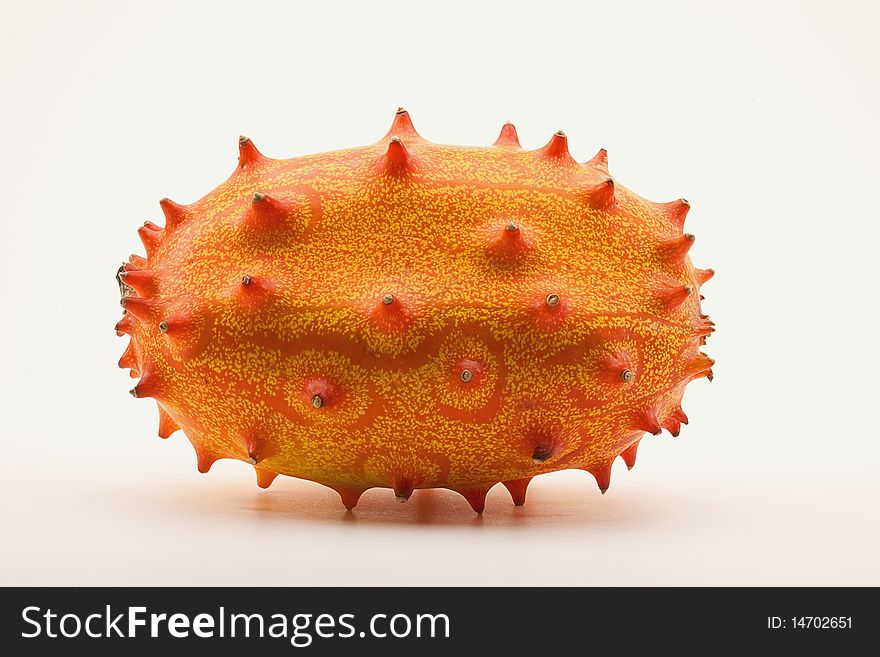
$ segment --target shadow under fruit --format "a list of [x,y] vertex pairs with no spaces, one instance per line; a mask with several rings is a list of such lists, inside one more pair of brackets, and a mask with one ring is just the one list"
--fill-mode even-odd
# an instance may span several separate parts
[[216,190],[188,206],[162,199],[165,228],[148,222],[138,230],[147,257],[132,255],[118,272],[124,314],[115,331],[132,337],[119,363],[140,379],[131,394],[158,401],[160,437],[182,429],[193,444],[202,473],[220,458],[238,459],[254,466],[259,486],[267,488],[279,473],[312,480],[334,488],[350,510],[368,487],[388,487],[403,502],[418,488],[444,487],[461,493],[479,514],[488,490],[500,480],[518,505],[524,503],[528,484],[535,475],[571,467],[586,470],[607,490],[613,460],[619,455],[632,468],[641,436],[666,429],[675,436],[687,419],[680,405],[685,386],[693,379],[712,376],[713,361],[699,350],[714,326],[700,308],[700,289],[714,272],[693,267],[688,255],[695,237],[682,231],[688,202],[655,203],[638,197],[610,177],[604,149],[583,165],[572,159],[562,131],[538,150],[522,150],[514,126],[507,123],[492,147],[462,147],[431,144],[417,133],[407,112],[400,109],[385,137],[373,145],[285,160],[265,157],[248,138],[240,138],[238,168]]

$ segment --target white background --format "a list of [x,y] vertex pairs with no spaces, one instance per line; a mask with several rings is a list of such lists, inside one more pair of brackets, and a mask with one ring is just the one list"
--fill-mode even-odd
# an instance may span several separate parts
[[[0,584],[880,584],[877,298],[879,61],[876,12],[867,2],[626,3],[622,2],[275,2],[4,2],[0,22],[0,117],[3,125],[0,362]],[[147,218],[160,221],[159,197],[190,203],[218,184],[236,165],[238,133],[247,134],[269,156],[286,157],[373,142],[384,133],[398,104],[408,107],[421,134],[438,143],[490,144],[504,119],[515,120],[525,147],[538,147],[562,127],[581,162],[606,146],[615,178],[649,199],[689,198],[694,263],[717,270],[704,306],[719,326],[707,349],[717,361],[715,383],[692,383],[684,401],[691,423],[678,439],[646,437],[632,473],[618,460],[609,493],[602,498],[589,474],[566,472],[537,479],[526,508],[514,509],[501,486],[492,490],[482,519],[453,493],[418,491],[407,505],[396,504],[389,490],[370,490],[354,514],[345,514],[336,494],[315,484],[281,477],[268,492],[256,489],[250,467],[226,460],[199,476],[190,446],[180,432],[164,443],[155,437],[156,405],[127,395],[131,380],[115,364],[125,344],[111,329],[121,315],[113,274],[121,259],[141,250],[135,230]]]

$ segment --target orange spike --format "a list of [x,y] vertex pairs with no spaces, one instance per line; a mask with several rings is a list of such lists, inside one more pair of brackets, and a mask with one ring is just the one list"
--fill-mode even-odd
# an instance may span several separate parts
[[607,383],[620,384],[624,384],[631,383],[635,378],[635,368],[629,355],[621,351],[617,351],[606,356],[600,364],[600,378]]
[[558,329],[564,322],[570,311],[568,295],[554,287],[547,286],[531,292],[525,302],[525,310],[530,315],[533,322],[542,330],[552,331]]
[[127,312],[137,318],[143,321],[151,321],[155,318],[157,310],[155,302],[149,299],[145,299],[134,297],[126,297],[121,299],[120,303]]
[[338,385],[324,376],[313,376],[308,379],[302,389],[301,397],[306,404],[317,410],[332,408],[344,401],[344,396]]
[[665,421],[662,426],[667,429],[673,437],[678,437],[680,433],[681,423],[673,416],[669,416]]
[[648,432],[654,435],[658,435],[663,431],[657,417],[656,412],[652,407],[648,407],[637,413],[633,428],[639,430]]
[[393,482],[392,486],[396,499],[400,502],[406,502],[411,496],[414,490],[414,484],[410,477],[397,477]]
[[256,166],[270,159],[260,152],[249,138],[245,136],[239,136],[239,162],[238,169],[243,169]]
[[118,362],[118,366],[123,369],[129,369],[136,370],[138,369],[137,356],[137,352],[134,340],[132,339],[128,344],[124,352]]
[[141,256],[132,253],[129,257],[129,262],[134,268],[141,269],[145,268],[147,265],[147,260]]
[[118,336],[121,336],[126,334],[130,335],[133,333],[135,321],[134,316],[126,312],[126,313],[120,321],[116,323],[115,330]]
[[682,424],[688,425],[689,421],[687,416],[680,405],[672,411],[672,415]]
[[538,155],[543,158],[558,161],[565,164],[576,164],[569,151],[568,146],[568,139],[564,132],[560,130],[553,135],[547,145],[538,150]]
[[713,322],[706,317],[695,321],[693,324],[694,331],[694,335],[703,339],[703,343],[705,343],[705,338],[715,332],[714,322]]
[[716,361],[701,352],[686,364],[685,370],[686,376],[688,380],[704,377],[711,379],[713,366]]
[[482,514],[485,507],[485,500],[488,490],[492,487],[479,487],[481,488],[459,489],[451,489],[464,497],[475,513]]
[[411,173],[414,167],[411,155],[401,140],[399,136],[392,136],[388,144],[387,152],[381,157],[381,167],[386,175],[395,176],[402,176]]
[[420,138],[420,137],[413,124],[409,112],[400,106],[396,112],[391,127],[381,141],[383,141],[395,135],[402,136]]
[[118,269],[115,276],[120,294],[121,298],[125,298],[131,294],[131,289],[124,283],[124,279],[122,275],[130,269],[130,265],[123,263]]
[[163,232],[161,229],[157,230],[145,224],[138,229],[138,234],[143,244],[147,254],[147,259],[151,258],[158,249],[162,239]]
[[632,470],[636,462],[636,457],[640,439],[638,440],[621,452],[620,456],[624,461],[629,471]]
[[489,258],[496,261],[500,264],[518,262],[530,251],[533,245],[532,239],[526,235],[522,226],[518,222],[510,220],[501,226],[493,227],[490,232],[486,250]]
[[131,269],[119,272],[118,277],[123,284],[135,290],[139,297],[149,297],[156,293],[158,286],[156,274],[150,270],[140,270]]
[[668,284],[661,287],[659,293],[659,300],[664,309],[668,312],[672,312],[678,308],[689,298],[694,289],[689,285]]
[[530,477],[520,479],[505,481],[501,483],[507,488],[515,506],[524,506],[526,499],[526,495],[529,484],[532,478]]
[[398,333],[404,331],[413,321],[414,315],[411,305],[407,300],[394,293],[387,292],[380,295],[372,302],[372,306],[368,310],[369,318],[381,329],[390,333]]
[[699,284],[702,285],[711,279],[712,279],[716,272],[712,269],[695,269],[695,275]]
[[267,230],[285,225],[291,212],[289,204],[260,192],[254,192],[246,217],[246,222],[256,228]]
[[180,427],[176,422],[164,409],[158,402],[157,405],[159,415],[158,436],[163,439],[166,439],[179,429],[180,431]]
[[256,474],[257,484],[261,489],[268,489],[278,475],[279,473],[262,468],[255,467],[254,469]]
[[671,202],[660,204],[659,205],[662,210],[672,222],[673,226],[679,231],[682,230],[688,213],[690,209],[690,205],[688,201],[682,198]]
[[251,430],[242,434],[242,442],[246,452],[247,459],[252,465],[256,465],[262,461],[274,455],[275,451],[269,441],[263,437],[259,431],[255,430]]
[[591,207],[598,210],[608,210],[614,205],[615,199],[615,184],[612,178],[609,177],[604,181],[591,187],[586,190],[586,197]]
[[516,128],[512,122],[506,122],[502,127],[499,135],[493,145],[501,147],[508,147],[521,148]]
[[353,510],[357,505],[362,494],[368,489],[367,487],[347,486],[340,485],[331,487],[340,495],[343,504],[348,511]]
[[145,368],[141,375],[140,381],[130,390],[130,394],[136,398],[142,398],[151,397],[156,398],[161,392],[161,383],[158,377],[150,370]]
[[552,457],[556,451],[556,446],[552,444],[546,446],[542,444],[534,447],[531,451],[531,459],[533,464],[537,465],[541,465]]
[[608,173],[608,155],[606,149],[601,148],[594,157],[585,163],[585,166],[593,167],[598,169],[605,173]]
[[665,240],[661,244],[661,252],[672,264],[683,264],[695,240],[695,236],[689,232],[677,237]]
[[610,486],[610,481],[613,461],[607,464],[598,466],[592,466],[586,470],[595,477],[598,486],[601,493],[604,495]]
[[214,463],[222,457],[211,454],[204,448],[193,442],[193,446],[196,454],[198,471],[203,474],[208,473]]
[[187,207],[177,203],[167,198],[164,198],[159,201],[160,207],[164,215],[166,222],[165,226],[166,230],[173,230],[183,224],[190,217],[190,213]]
[[193,320],[191,316],[187,314],[180,313],[166,318],[159,322],[158,328],[160,332],[173,338],[186,335],[193,326]]
[[273,282],[262,277],[253,276],[249,274],[243,274],[236,287],[237,294],[243,306],[249,308],[257,308],[262,306],[270,300],[275,289],[275,286]]

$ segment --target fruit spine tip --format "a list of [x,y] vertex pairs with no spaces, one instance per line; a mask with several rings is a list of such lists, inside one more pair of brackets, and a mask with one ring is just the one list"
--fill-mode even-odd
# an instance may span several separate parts
[[485,508],[485,501],[489,488],[490,487],[475,488],[453,489],[453,490],[463,496],[476,514],[482,515]]
[[[332,487],[339,495],[343,504],[347,511],[352,511],[357,505],[362,495],[369,488],[363,487],[342,485],[332,486]],[[406,501],[405,499],[401,501]]]
[[492,227],[486,246],[486,253],[489,259],[502,266],[519,264],[533,248],[533,239],[517,221],[509,220],[502,224]]
[[634,381],[636,376],[632,358],[622,350],[619,349],[606,355],[599,363],[599,373],[602,380],[610,384],[628,384]]
[[145,249],[148,261],[156,252],[161,244],[164,231],[161,229],[157,230],[149,226],[145,225],[138,228],[138,234]]
[[682,424],[686,425],[690,422],[682,407],[679,405],[672,411],[672,415]]
[[386,291],[369,301],[369,306],[366,310],[371,323],[385,333],[390,334],[399,334],[407,330],[415,319],[413,306],[410,300],[402,298],[395,292]]
[[143,257],[136,254],[131,254],[128,259],[128,263],[135,268],[140,269],[147,267],[147,260]]
[[402,176],[411,173],[414,168],[414,164],[410,154],[400,137],[395,135],[389,139],[386,152],[381,158],[381,167],[386,175],[395,176]]
[[591,207],[597,210],[608,210],[615,204],[615,181],[609,177],[601,182],[588,188],[586,192],[587,201]]
[[155,302],[150,299],[134,297],[124,297],[119,302],[126,311],[138,319],[143,321],[152,322],[156,317],[157,310]]
[[393,119],[391,126],[382,141],[387,140],[395,136],[402,137],[406,137],[420,139],[421,137],[415,128],[408,111],[402,107],[398,107]]
[[161,405],[157,404],[159,417],[158,436],[163,439],[167,439],[176,431],[180,430],[180,426],[176,422],[163,408]]
[[197,469],[202,474],[207,474],[213,465],[220,458],[197,448],[196,452],[197,460]]
[[685,368],[687,379],[690,380],[705,377],[711,381],[714,377],[712,369],[715,363],[714,359],[701,352],[687,362]]
[[527,490],[532,478],[529,477],[520,479],[504,481],[502,483],[508,491],[515,506],[522,506],[526,503]]
[[158,283],[156,274],[150,270],[140,270],[130,269],[119,273],[118,278],[126,286],[134,290],[141,297],[150,297],[157,291]]
[[175,338],[187,335],[194,326],[194,320],[192,316],[186,313],[183,312],[163,317],[157,326],[159,332],[165,335],[169,338]]
[[183,224],[189,219],[190,215],[189,209],[184,205],[179,204],[167,198],[163,198],[158,202],[165,218],[165,224],[166,230],[172,230]]
[[118,336],[127,335],[125,334],[131,335],[134,329],[134,316],[127,314],[122,319],[117,322],[114,328]]
[[396,500],[399,502],[404,503],[408,501],[414,492],[414,485],[411,479],[407,477],[398,477],[393,482],[391,486]]
[[652,407],[648,407],[637,413],[634,429],[647,432],[653,435],[660,435],[662,428],[657,417],[656,411]]
[[660,204],[662,209],[671,221],[673,225],[677,230],[681,231],[684,226],[686,218],[690,209],[690,204],[685,198],[681,198],[668,203]]
[[555,450],[554,445],[541,444],[535,447],[534,448],[531,455],[531,460],[534,465],[541,465],[551,458]]
[[593,466],[586,468],[588,472],[593,475],[596,480],[600,493],[604,495],[610,487],[610,481],[613,461],[606,464]]
[[254,467],[258,488],[264,489],[268,489],[277,477],[279,473],[264,468]]
[[667,259],[672,263],[680,265],[683,264],[689,252],[695,241],[695,235],[686,233],[679,236],[666,240],[662,242],[661,248]]
[[239,160],[238,169],[241,170],[247,168],[256,166],[268,160],[256,147],[251,139],[245,136],[239,136]]
[[254,310],[258,310],[264,307],[273,300],[276,285],[274,281],[265,277],[256,275],[249,273],[243,273],[237,280],[232,295],[241,306]]
[[130,340],[118,362],[118,366],[123,369],[138,370],[137,355],[135,340]]
[[290,214],[291,210],[287,203],[260,191],[256,191],[250,198],[250,203],[246,215],[245,222],[258,229],[267,230],[284,226]]
[[621,452],[620,456],[626,465],[628,470],[632,470],[636,462],[637,452],[640,442],[640,438]]
[[547,145],[538,151],[538,155],[543,159],[551,160],[559,162],[563,164],[576,164],[569,151],[568,142],[568,138],[562,130],[558,130],[551,138]]
[[672,437],[679,437],[681,428],[681,423],[674,416],[670,416],[663,422],[663,427],[667,429]]
[[685,303],[690,297],[694,291],[692,286],[688,284],[669,283],[661,286],[659,290],[658,298],[661,305],[665,311],[671,312],[677,309]]
[[145,370],[141,374],[140,380],[136,386],[129,391],[132,396],[136,398],[149,398],[147,397],[157,398],[161,393],[161,383],[158,377],[149,370]]
[[708,268],[710,269],[696,269],[695,272],[696,277],[700,285],[704,284],[714,277],[715,273],[714,269]]
[[502,147],[521,148],[516,128],[515,128],[514,124],[508,121],[502,127],[499,135],[493,145],[495,146]]
[[585,166],[599,169],[605,173],[608,173],[608,154],[606,148],[600,148],[594,157],[585,163]]

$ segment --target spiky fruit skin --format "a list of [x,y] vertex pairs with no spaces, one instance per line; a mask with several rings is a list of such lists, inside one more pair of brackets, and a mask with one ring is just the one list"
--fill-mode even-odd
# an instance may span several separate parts
[[519,505],[532,476],[566,468],[586,469],[607,489],[612,461],[620,454],[631,466],[640,437],[666,428],[675,435],[686,418],[679,406],[687,383],[711,374],[712,361],[699,350],[713,326],[700,310],[700,288],[712,271],[695,269],[687,254],[694,237],[682,234],[687,202],[655,203],[642,199],[610,179],[604,150],[583,166],[572,159],[562,132],[539,150],[522,150],[509,123],[492,147],[470,148],[432,144],[417,134],[407,113],[399,110],[389,133],[374,145],[287,160],[268,159],[243,137],[238,168],[216,190],[187,207],[164,200],[165,228],[150,224],[139,229],[148,257],[134,257],[119,271],[126,314],[116,329],[132,338],[120,364],[142,378],[132,393],[158,400],[161,436],[182,428],[195,448],[202,472],[221,457],[254,464],[261,487],[282,473],[335,487],[349,509],[366,488],[387,486],[403,501],[417,488],[442,487],[459,491],[480,512],[488,488],[503,481]]

